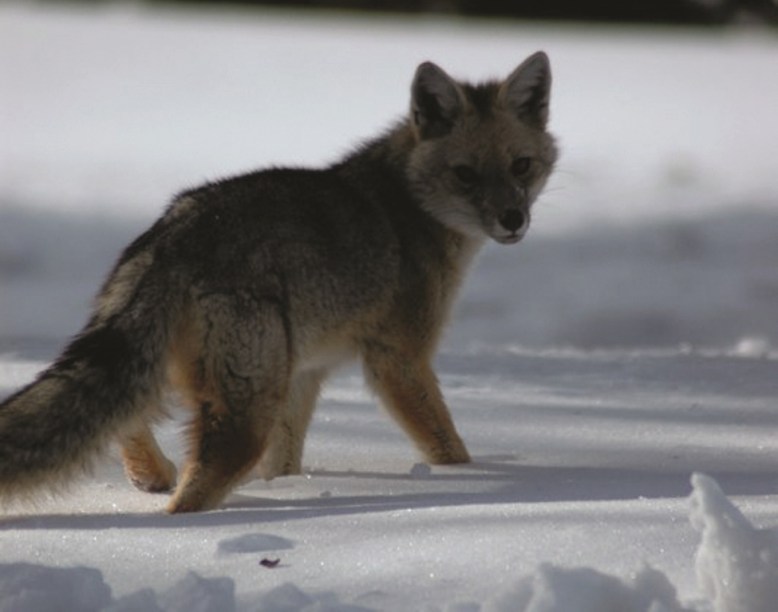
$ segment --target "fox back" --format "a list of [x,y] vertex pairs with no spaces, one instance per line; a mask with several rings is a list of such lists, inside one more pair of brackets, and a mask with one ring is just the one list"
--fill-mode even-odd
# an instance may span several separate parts
[[[0,496],[15,496],[61,481],[82,469],[109,440],[119,438],[128,477],[138,488],[151,491],[176,489],[167,509],[174,512],[214,509],[254,466],[266,478],[301,472],[304,438],[321,385],[333,368],[347,359],[360,358],[367,381],[428,462],[440,464],[469,461],[469,455],[452,422],[432,368],[432,359],[455,295],[472,257],[488,238],[507,245],[520,241],[530,226],[532,206],[557,160],[554,139],[546,130],[551,80],[547,56],[536,52],[503,81],[473,85],[457,82],[433,63],[420,64],[413,79],[408,117],[332,166],[322,169],[270,169],[219,181],[179,194],[162,217],[123,252],[100,292],[89,324],[50,368],[0,406]],[[176,470],[155,442],[149,423],[160,416],[162,389],[172,384],[193,411],[187,464],[176,487]]]

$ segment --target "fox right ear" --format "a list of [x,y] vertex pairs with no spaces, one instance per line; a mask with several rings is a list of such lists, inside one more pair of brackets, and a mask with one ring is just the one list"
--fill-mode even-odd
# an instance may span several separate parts
[[418,66],[412,85],[411,96],[411,117],[415,128],[421,139],[442,136],[449,133],[456,119],[464,107],[464,97],[458,84],[444,71],[432,62],[424,62]]

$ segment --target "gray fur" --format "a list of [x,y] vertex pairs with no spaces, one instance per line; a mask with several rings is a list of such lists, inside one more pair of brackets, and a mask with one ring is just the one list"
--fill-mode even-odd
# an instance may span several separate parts
[[427,460],[439,464],[470,460],[444,403],[431,364],[442,329],[468,264],[487,237],[506,244],[519,242],[529,226],[531,206],[553,168],[557,150],[546,128],[550,79],[546,55],[536,53],[503,82],[474,85],[458,82],[432,63],[421,64],[412,83],[410,117],[325,170],[267,169],[213,183],[180,194],[161,218],[126,249],[99,294],[91,322],[50,368],[0,406],[0,496],[9,498],[72,478],[113,436],[119,438],[128,475],[139,488],[155,491],[174,488],[176,471],[155,443],[147,423],[158,415],[161,393],[170,383],[193,410],[188,460],[168,510],[178,512],[215,508],[256,463],[265,478],[300,472],[305,434],[321,385],[331,370],[347,359],[360,358],[369,383]]

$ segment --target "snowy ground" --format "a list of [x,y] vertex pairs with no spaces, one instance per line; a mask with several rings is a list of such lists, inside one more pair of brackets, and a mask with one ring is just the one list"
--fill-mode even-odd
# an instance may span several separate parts
[[[164,497],[140,494],[127,485],[113,456],[63,497],[9,508],[0,520],[0,610],[102,609],[125,610],[257,610],[642,611],[774,612],[778,598],[778,549],[775,533],[750,526],[778,526],[778,417],[778,183],[773,179],[778,155],[778,39],[758,30],[618,30],[430,20],[326,18],[280,13],[154,12],[122,3],[87,12],[3,3],[0,19],[0,397],[32,378],[85,319],[90,297],[121,246],[154,219],[172,192],[203,180],[269,163],[323,163],[381,127],[406,108],[408,83],[417,62],[431,58],[458,75],[475,78],[504,74],[529,53],[543,47],[551,56],[555,77],[552,123],[564,155],[525,244],[487,248],[471,275],[439,359],[440,377],[455,418],[476,460],[470,467],[432,468],[418,464],[408,443],[364,391],[356,371],[345,370],[326,390],[306,448],[306,476],[246,484],[217,512],[185,517],[163,516]],[[179,420],[161,429],[162,444],[180,460]]]

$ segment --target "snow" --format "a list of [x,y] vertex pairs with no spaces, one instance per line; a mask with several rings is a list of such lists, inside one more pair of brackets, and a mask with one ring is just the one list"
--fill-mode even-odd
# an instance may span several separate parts
[[[626,578],[609,575],[589,567],[566,567],[543,563],[532,573],[510,581],[482,602],[452,601],[448,603],[439,595],[435,601],[447,612],[681,612],[712,610],[716,612],[766,612],[774,610],[778,587],[778,532],[756,529],[727,498],[712,478],[696,473],[691,479],[694,489],[690,497],[691,524],[701,533],[702,540],[696,554],[696,569],[701,590],[711,600],[685,604],[679,602],[676,589],[665,574],[648,566],[643,566]],[[205,578],[192,570],[161,593],[145,587],[115,599],[100,570],[86,567],[56,567],[18,562],[0,565],[0,610],[44,612],[50,610],[173,611],[222,612],[239,609],[279,612],[290,610],[336,610],[341,612],[377,609],[341,601],[336,594],[307,592],[292,583],[284,582],[262,593],[236,601],[234,579],[227,577]],[[293,549],[294,543],[278,536],[252,533],[220,541],[216,547],[220,554],[242,554]],[[362,594],[359,599],[381,601],[387,593],[375,591]],[[482,561],[477,558],[468,558],[467,562],[478,567]],[[358,528],[362,537],[369,535]],[[272,567],[284,567],[271,562]]]
[[774,531],[755,529],[733,504],[726,499],[716,483],[708,477],[697,474],[692,478],[695,489],[691,499],[692,505],[691,520],[696,529],[702,533],[702,542],[696,556],[696,569],[701,590],[713,601],[715,610],[732,610],[767,611],[774,610],[778,596],[778,540]]
[[[380,129],[406,108],[409,79],[417,62],[431,58],[458,76],[473,78],[503,74],[540,47],[549,52],[555,77],[551,119],[564,151],[557,174],[540,202],[528,240],[517,247],[489,246],[474,265],[437,362],[440,379],[455,420],[475,459],[472,465],[443,468],[420,463],[406,439],[365,391],[356,368],[343,370],[325,390],[307,443],[304,476],[245,483],[219,511],[189,516],[164,516],[165,496],[141,494],[127,483],[115,451],[59,497],[9,505],[0,518],[0,610],[334,610],[414,610],[452,612],[774,612],[778,598],[778,499],[776,419],[778,340],[778,184],[775,180],[778,40],[759,29],[684,30],[594,28],[432,18],[356,18],[337,14],[163,9],[105,2],[97,8],[3,3],[0,14],[0,397],[32,379],[85,320],[93,292],[121,247],[155,218],[173,192],[204,180],[272,163],[320,164]],[[160,443],[178,463],[183,452],[179,435],[185,415],[172,405],[174,420],[159,427]]]

